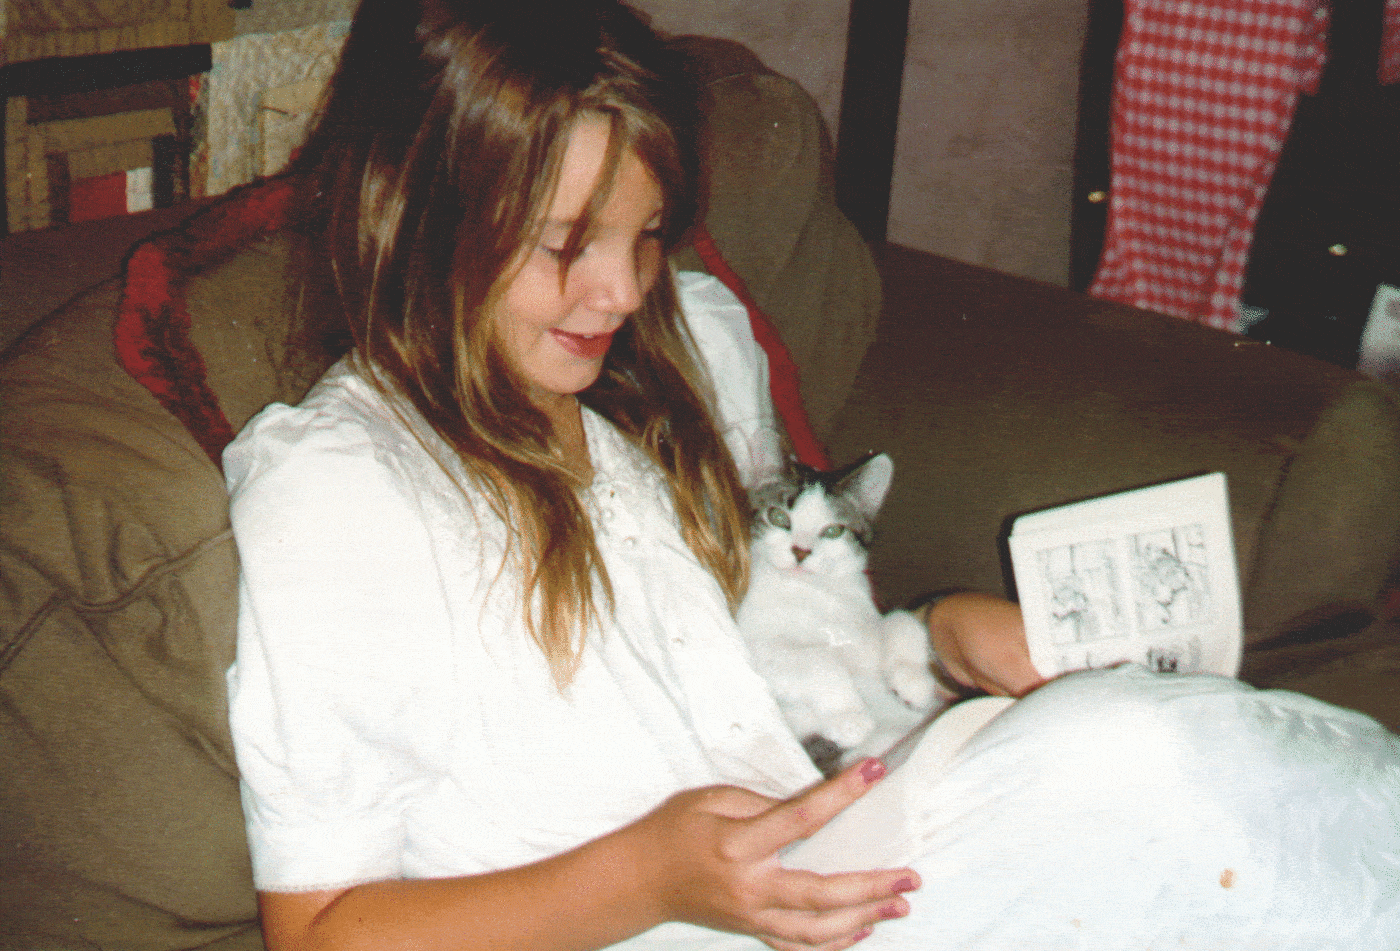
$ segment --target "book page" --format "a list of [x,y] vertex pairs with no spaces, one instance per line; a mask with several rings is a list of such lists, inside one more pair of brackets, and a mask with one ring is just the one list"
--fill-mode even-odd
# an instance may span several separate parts
[[1132,661],[1159,671],[1207,672],[1233,676],[1238,673],[1243,636],[1239,586],[1225,474],[1213,473],[1033,513],[1016,519],[1008,542],[1033,665],[1047,678],[1069,671]]
[[959,702],[919,725],[882,757],[892,772],[881,783],[835,817],[810,838],[796,843],[782,855],[785,867],[828,873],[898,867],[914,858],[911,836],[917,836],[918,826],[910,817],[918,812],[918,804],[974,734],[1015,702],[1011,698],[985,696]]

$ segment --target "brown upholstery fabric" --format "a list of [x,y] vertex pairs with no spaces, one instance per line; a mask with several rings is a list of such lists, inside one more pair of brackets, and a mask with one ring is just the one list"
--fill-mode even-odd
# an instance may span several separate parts
[[83,297],[28,337],[0,369],[0,473],[0,639],[0,865],[0,948],[260,948],[225,708],[222,673],[232,659],[236,566],[222,478],[185,431],[114,363],[109,335],[118,289],[109,284]]
[[305,249],[300,238],[282,233],[258,242],[215,268],[194,277],[188,286],[188,304],[192,319],[191,341],[206,358],[209,383],[235,433],[257,412],[273,401],[296,404],[336,357],[308,333],[312,313],[329,305],[302,280]]
[[944,587],[1010,591],[1004,541],[1015,515],[1074,500],[1208,471],[1228,473],[1248,642],[1269,642],[1246,651],[1246,672],[1259,686],[1296,686],[1400,726],[1400,633],[1390,624],[1353,637],[1382,608],[1378,602],[1400,556],[1400,412],[1395,391],[1338,367],[1164,316],[1092,299],[1055,287],[890,246],[879,256],[887,295],[878,338],[867,354],[851,396],[838,415],[829,446],[838,461],[885,449],[896,462],[893,487],[878,521],[870,568],[878,590],[891,606]]
[[[880,309],[880,282],[868,249],[835,204],[829,139],[813,99],[794,82],[767,70],[747,49],[734,43],[687,36],[676,41],[683,50],[691,50],[711,101],[707,109],[711,128],[727,130],[707,138],[711,182],[707,226],[731,267],[741,274],[758,304],[772,319],[802,372],[802,397],[817,437],[827,437],[835,414],[847,398],[864,353],[873,340]],[[686,252],[678,263],[693,270],[705,270],[697,257]]]
[[[1351,610],[1368,611],[1388,580],[1400,539],[1400,392],[1382,383],[1367,381],[1354,383],[1324,410],[1290,467],[1260,540],[1259,552],[1249,582],[1249,602],[1254,622],[1250,630],[1258,637],[1326,621],[1328,616]],[[1400,704],[1400,683],[1392,684]]]

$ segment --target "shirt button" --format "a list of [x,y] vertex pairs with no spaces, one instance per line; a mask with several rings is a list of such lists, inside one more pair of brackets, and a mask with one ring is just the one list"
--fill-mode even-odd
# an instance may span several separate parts
[[638,540],[635,536],[628,536],[623,539],[623,543],[627,548],[632,549],[637,546]]
[[730,725],[730,733],[734,736],[742,736],[746,731],[744,725],[741,723],[735,722]]

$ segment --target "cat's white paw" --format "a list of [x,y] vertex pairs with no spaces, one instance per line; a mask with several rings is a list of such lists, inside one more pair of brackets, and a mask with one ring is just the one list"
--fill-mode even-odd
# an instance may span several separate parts
[[854,747],[863,742],[875,729],[876,721],[863,709],[852,709],[827,718],[821,733],[844,750]]
[[919,712],[929,712],[941,698],[937,681],[927,666],[901,665],[886,672],[886,679],[890,687],[903,703]]
[[932,657],[927,628],[917,616],[907,611],[895,610],[885,615],[882,620],[883,653],[882,670],[885,681],[904,704],[919,712],[927,712],[943,699],[930,666]]

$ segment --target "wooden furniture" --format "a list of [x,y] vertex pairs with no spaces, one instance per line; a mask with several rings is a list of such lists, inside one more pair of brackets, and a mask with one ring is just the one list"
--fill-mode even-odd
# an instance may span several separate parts
[[851,0],[835,167],[835,185],[838,205],[869,243],[884,242],[887,232],[911,0]]
[[74,190],[91,181],[141,169],[131,183],[142,191],[132,207],[173,205],[188,193],[191,122],[188,77],[210,69],[210,43],[232,35],[235,14],[227,0],[152,0],[138,4],[114,0],[7,0],[0,36],[0,107],[6,131],[0,145],[5,174],[2,182],[5,232],[63,224],[77,211]]

